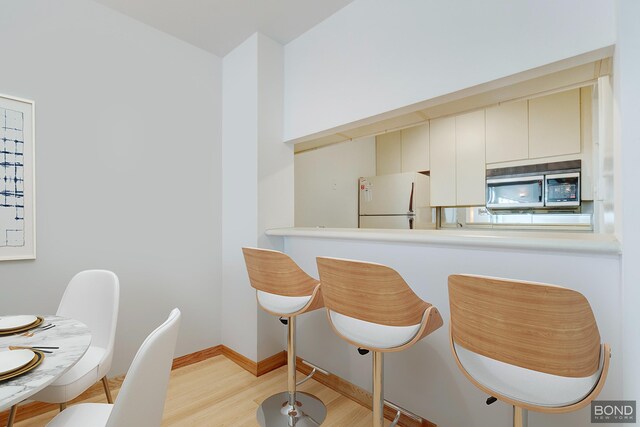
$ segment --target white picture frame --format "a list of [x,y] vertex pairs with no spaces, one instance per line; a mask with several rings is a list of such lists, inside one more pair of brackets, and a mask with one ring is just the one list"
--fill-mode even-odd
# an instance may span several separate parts
[[36,259],[35,193],[35,101],[0,94],[0,261],[15,260]]

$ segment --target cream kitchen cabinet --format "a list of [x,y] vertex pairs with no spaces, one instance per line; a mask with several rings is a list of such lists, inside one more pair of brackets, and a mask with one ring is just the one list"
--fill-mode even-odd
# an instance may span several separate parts
[[421,172],[429,170],[429,123],[393,132],[384,133],[376,137],[376,174],[381,175],[405,172]]
[[460,206],[476,206],[485,205],[485,183],[486,175],[485,152],[485,110],[480,110],[460,115],[455,117],[456,147],[456,204]]
[[461,115],[431,120],[430,144],[431,206],[468,206],[485,204],[485,114],[484,109]]
[[571,90],[529,100],[529,159],[575,154],[581,153],[580,126],[580,89]]
[[456,132],[455,117],[447,117],[445,118],[431,120],[430,125],[430,182],[431,206],[456,206]]
[[529,153],[528,104],[526,100],[521,101],[508,103],[486,109],[486,163],[494,163],[528,159]]
[[402,170],[402,159],[401,136],[401,131],[391,132],[376,136],[376,175],[383,175],[396,173],[400,173]]
[[430,167],[429,148],[430,136],[429,134],[430,130],[429,121],[425,124],[401,130],[401,172],[419,172],[428,171]]
[[557,157],[581,154],[581,102],[580,89],[572,90],[521,101],[504,104],[486,109],[486,163],[491,164]]

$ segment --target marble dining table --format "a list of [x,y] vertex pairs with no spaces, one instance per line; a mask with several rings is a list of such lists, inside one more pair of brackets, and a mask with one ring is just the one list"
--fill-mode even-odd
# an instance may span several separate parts
[[53,324],[53,328],[36,332],[33,336],[29,337],[20,334],[0,336],[0,351],[10,351],[8,346],[41,346],[60,347],[50,353],[46,353],[42,363],[31,371],[9,380],[0,381],[0,411],[5,410],[25,400],[44,388],[62,375],[74,365],[86,352],[91,342],[91,333],[86,324],[74,319],[52,315],[44,317],[42,325]]

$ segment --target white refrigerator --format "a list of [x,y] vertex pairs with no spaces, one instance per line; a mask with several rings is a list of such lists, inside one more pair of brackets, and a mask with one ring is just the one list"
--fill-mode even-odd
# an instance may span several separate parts
[[359,182],[359,228],[398,229],[423,229],[436,228],[432,219],[432,210],[430,206],[430,184],[428,176],[417,173],[402,173],[370,177],[360,177]]

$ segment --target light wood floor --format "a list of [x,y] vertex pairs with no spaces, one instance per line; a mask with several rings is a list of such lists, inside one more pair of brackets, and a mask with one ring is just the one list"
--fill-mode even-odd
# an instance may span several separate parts
[[[172,371],[164,413],[162,426],[207,427],[230,427],[257,426],[256,411],[259,403],[271,395],[286,390],[286,366],[259,377],[255,377],[222,355]],[[357,403],[310,379],[299,390],[313,394],[322,400],[327,407],[328,414],[323,426],[336,427],[369,427],[372,422],[370,411]],[[15,424],[15,427],[42,427],[58,412],[50,412]],[[85,402],[106,402],[103,394]],[[303,374],[298,373],[299,380]],[[115,398],[117,390],[113,390]]]

